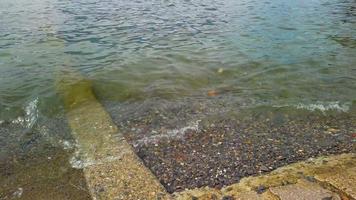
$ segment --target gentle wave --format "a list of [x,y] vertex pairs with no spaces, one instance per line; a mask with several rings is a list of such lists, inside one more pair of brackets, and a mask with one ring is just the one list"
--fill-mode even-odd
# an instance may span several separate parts
[[[153,135],[146,137],[142,138],[138,140],[133,144],[135,147],[143,144],[149,144],[156,143],[163,139],[180,139],[184,136],[187,131],[192,131],[199,132],[199,124],[201,120],[197,120],[197,121],[189,123],[187,126],[181,128],[169,130],[164,133],[159,134],[157,135]],[[152,133],[157,133],[157,131],[152,131]]]
[[308,104],[301,103],[297,104],[294,104],[290,105],[290,104],[279,106],[281,105],[273,106],[278,108],[283,107],[293,107],[298,109],[302,109],[312,111],[319,111],[323,112],[330,111],[347,112],[350,110],[351,104],[352,103],[340,103],[339,101],[329,102],[325,102],[317,101],[319,102]]

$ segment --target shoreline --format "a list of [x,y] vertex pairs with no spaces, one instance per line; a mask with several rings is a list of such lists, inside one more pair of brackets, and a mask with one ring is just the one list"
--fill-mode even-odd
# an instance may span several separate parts
[[[125,124],[116,114],[118,110],[107,108],[115,123],[133,148],[136,153],[170,193],[207,186],[214,188],[220,188],[238,182],[245,177],[266,174],[280,167],[315,157],[356,152],[355,142],[356,124],[354,113],[321,114],[316,112],[304,111],[309,115],[302,115],[279,111],[274,112],[262,111],[255,116],[251,115],[241,118],[221,115],[215,116],[209,115],[205,118],[193,121],[179,121],[185,114],[175,114],[176,108],[166,107],[158,113],[154,112],[156,108],[150,107],[148,111],[144,109],[135,114],[145,113],[140,118]],[[180,126],[173,128],[171,123],[180,122]],[[169,119],[163,122],[161,116],[165,116]],[[181,109],[186,111],[193,108],[185,108]]]

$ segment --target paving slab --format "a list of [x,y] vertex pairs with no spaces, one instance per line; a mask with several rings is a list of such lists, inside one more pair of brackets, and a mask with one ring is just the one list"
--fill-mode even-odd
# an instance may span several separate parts
[[286,185],[286,186],[273,187],[269,189],[274,195],[278,196],[280,200],[326,200],[324,199],[333,200],[341,200],[339,196],[336,194],[330,191],[323,188],[319,185],[316,183],[309,182],[304,180],[300,180],[297,184]]
[[145,167],[121,134],[120,135],[118,129],[112,122],[110,117],[92,93],[90,82],[83,79],[81,77],[69,72],[57,85],[62,96],[67,113],[67,119],[72,131],[73,136],[77,142],[77,159],[72,163],[78,167],[83,168],[84,173],[93,199],[130,199],[134,200],[155,199],[168,199],[169,197],[164,188],[152,173]]

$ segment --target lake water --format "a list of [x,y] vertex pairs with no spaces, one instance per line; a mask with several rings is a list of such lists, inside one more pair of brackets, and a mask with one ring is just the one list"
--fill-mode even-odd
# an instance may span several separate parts
[[[356,5],[354,0],[224,0],[186,0],[182,1],[160,0],[82,0],[74,1],[52,0],[1,0],[0,8],[0,169],[12,169],[17,165],[21,172],[33,163],[48,169],[47,161],[39,159],[40,155],[50,161],[53,157],[64,162],[69,160],[75,145],[65,118],[62,103],[57,93],[56,84],[62,72],[68,68],[74,69],[92,82],[95,94],[110,112],[120,111],[126,115],[124,119],[136,119],[145,109],[153,107],[159,110],[171,105],[192,105],[198,101],[210,108],[198,116],[239,112],[243,110],[286,108],[311,112],[340,114],[354,112],[356,96]],[[17,194],[21,184],[33,180],[12,181],[8,178],[0,184],[6,185],[4,194]],[[69,165],[60,170],[82,178],[81,172],[73,169]],[[12,177],[22,173],[15,171],[4,174],[0,177]],[[59,175],[53,180],[68,180]],[[187,115],[186,119],[195,120]],[[38,179],[38,174],[32,178]]]

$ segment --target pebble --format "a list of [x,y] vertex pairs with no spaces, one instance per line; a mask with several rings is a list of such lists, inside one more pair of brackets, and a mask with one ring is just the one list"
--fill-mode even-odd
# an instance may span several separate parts
[[215,90],[212,90],[208,91],[207,95],[210,97],[214,97],[218,95],[218,92]]
[[259,185],[257,189],[256,187],[256,192],[259,194],[261,194],[266,191],[267,188],[265,186],[261,185],[260,186]]
[[269,168],[266,167],[266,166],[262,166],[260,167],[261,171],[265,172],[270,170],[269,169]]

